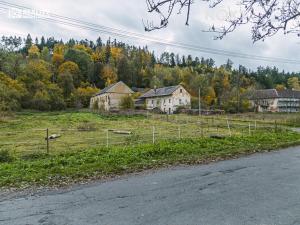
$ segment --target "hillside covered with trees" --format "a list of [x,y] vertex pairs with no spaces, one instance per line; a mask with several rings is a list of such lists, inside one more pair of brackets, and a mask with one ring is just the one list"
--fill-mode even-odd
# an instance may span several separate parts
[[94,42],[89,40],[83,40],[79,41],[71,39],[65,42],[49,38],[34,39],[29,35],[24,39],[17,37],[2,37],[0,43],[0,111],[12,111],[21,109],[58,110],[69,108],[88,107],[90,97],[103,88],[108,85],[121,80],[131,87],[142,88],[149,88],[182,84],[194,97],[192,106],[197,107],[197,96],[200,87],[203,108],[212,109],[222,109],[232,112],[237,110],[246,111],[250,105],[244,96],[253,90],[259,88],[275,88],[279,89],[288,88],[300,89],[299,81],[300,73],[287,73],[280,71],[275,67],[271,68],[258,67],[257,71],[252,71],[241,65],[236,69],[230,59],[223,65],[216,66],[214,60],[196,57],[179,55],[174,53],[164,52],[159,56],[145,47],[132,46],[119,41],[110,39],[104,42],[100,37]]

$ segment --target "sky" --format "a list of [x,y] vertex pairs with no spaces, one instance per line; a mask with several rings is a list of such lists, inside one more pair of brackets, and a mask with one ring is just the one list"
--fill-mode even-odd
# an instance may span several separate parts
[[[251,40],[251,27],[247,26],[241,27],[221,40],[214,40],[214,33],[202,32],[213,25],[222,25],[229,12],[232,14],[238,13],[238,7],[231,4],[230,0],[225,4],[220,7],[213,9],[209,8],[206,3],[199,0],[194,3],[192,7],[189,26],[185,26],[185,17],[184,12],[180,15],[174,14],[167,28],[150,32],[145,32],[144,29],[143,21],[157,21],[157,15],[148,13],[145,0],[88,0],[63,0],[16,0],[8,1],[7,2],[29,7],[31,8],[77,19],[109,27],[120,29],[166,40],[223,50],[255,55],[300,60],[300,39],[295,35],[287,35],[279,34],[264,41],[260,41],[255,43]],[[0,14],[0,35],[8,36],[14,35],[26,37],[29,32],[32,37],[39,37],[43,36],[66,40],[73,38],[78,40],[83,39],[96,40],[100,35],[103,41],[107,39],[109,35],[101,33],[49,22],[42,21],[36,18],[14,18],[8,13]],[[159,53],[166,51],[182,54],[190,54],[194,57],[210,57],[214,59],[218,65],[224,64],[227,60],[229,56],[224,56],[209,54],[201,52],[167,46],[158,45],[144,40],[140,40],[115,37],[119,40],[123,41],[129,44],[140,45],[147,45],[149,49]],[[300,72],[300,65],[258,61],[231,57],[235,67],[241,64],[254,70],[259,66],[277,66],[280,70]],[[110,35],[112,39],[116,38]]]

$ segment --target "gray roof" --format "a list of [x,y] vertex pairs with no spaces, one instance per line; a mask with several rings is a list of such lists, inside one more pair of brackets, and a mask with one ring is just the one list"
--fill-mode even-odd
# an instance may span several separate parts
[[278,98],[278,94],[276,89],[264,89],[262,90],[256,90],[252,93],[251,98],[252,99],[267,99]]
[[120,81],[119,82],[112,84],[108,86],[101,90],[99,90],[101,91],[94,96],[98,96],[103,94],[108,93],[109,93],[112,88],[116,85],[121,83],[125,85],[126,85],[124,82]]
[[300,99],[300,91],[290,90],[292,89],[287,89],[279,91],[278,91],[275,89],[264,89],[262,90],[255,90],[251,96],[250,99],[266,99],[283,98],[295,98]]
[[300,99],[300,91],[297,91],[289,89],[284,89],[286,90],[278,91],[278,96],[281,98],[295,98]]
[[178,86],[161,87],[163,88],[152,89],[147,92],[140,97],[141,98],[145,98],[156,97],[172,95],[173,92],[177,90],[180,86],[181,85],[176,85]]

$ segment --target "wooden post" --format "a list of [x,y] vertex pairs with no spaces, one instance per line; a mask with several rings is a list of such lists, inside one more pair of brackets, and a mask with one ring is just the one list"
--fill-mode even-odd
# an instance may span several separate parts
[[255,131],[257,128],[257,123],[255,119]]
[[106,135],[106,146],[108,149],[109,145],[109,131],[107,128]]
[[178,129],[178,138],[181,139],[181,129],[179,124]]
[[229,132],[230,138],[232,136],[229,122],[228,117],[227,120],[227,125]]
[[155,143],[155,126],[153,126],[152,131],[152,141],[154,145]]
[[275,119],[275,126],[274,124],[275,130],[275,134],[277,131],[277,121]]
[[249,135],[251,135],[251,123],[249,121]]
[[199,103],[198,108],[199,112],[199,116],[201,116],[201,90],[199,86],[199,91],[198,95],[199,93],[198,100],[198,105]]
[[47,150],[47,154],[49,154],[49,130],[47,127],[46,132],[46,136]]

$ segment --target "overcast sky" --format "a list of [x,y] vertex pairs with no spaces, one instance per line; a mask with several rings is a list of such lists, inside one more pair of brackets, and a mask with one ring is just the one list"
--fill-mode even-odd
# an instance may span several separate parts
[[[212,33],[201,32],[213,24],[221,24],[228,12],[235,13],[239,11],[233,7],[229,8],[225,5],[219,8],[212,10],[208,8],[203,2],[199,1],[192,6],[190,26],[185,26],[184,15],[174,15],[167,28],[145,34],[142,20],[156,20],[156,15],[148,14],[145,0],[87,0],[63,0],[13,0],[9,2],[40,10],[54,13],[98,24],[144,34],[150,36],[157,37],[172,41],[231,51],[262,56],[283,58],[296,60],[300,60],[300,39],[293,35],[285,36],[280,34],[274,37],[268,39],[264,42],[258,42],[254,44],[251,39],[251,28],[245,26],[230,34],[222,40],[214,40]],[[0,14],[0,35],[15,35],[24,37],[29,33],[34,37],[40,37],[43,35],[47,37],[53,36],[58,39],[62,39],[66,40],[70,38],[95,40],[100,35],[104,41],[108,38],[108,35],[63,25],[45,22],[37,19],[18,19],[12,18],[7,14]],[[116,38],[130,44],[141,45],[148,45],[149,49],[159,52],[165,51],[171,51],[175,53],[188,54],[199,57],[203,56],[215,59],[218,65],[225,63],[228,57],[209,54],[164,46],[159,46],[150,42],[123,38]],[[260,65],[265,66],[277,66],[281,70],[300,72],[300,65],[272,63],[235,58],[231,58],[235,66],[241,64],[254,69]]]

